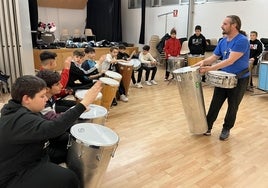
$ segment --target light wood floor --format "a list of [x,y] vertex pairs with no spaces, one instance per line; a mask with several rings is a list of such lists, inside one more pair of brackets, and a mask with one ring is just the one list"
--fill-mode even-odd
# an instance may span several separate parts
[[[247,92],[240,106],[235,127],[231,130],[231,134],[228,141],[221,141],[218,139],[226,109],[226,105],[224,105],[215,124],[212,132],[212,136],[208,137],[201,135],[192,135],[189,130],[182,106],[180,97],[176,82],[173,82],[169,85],[163,81],[164,73],[164,67],[159,67],[156,79],[160,85],[154,86],[145,86],[141,89],[134,88],[130,88],[128,103],[119,102],[118,106],[114,107],[110,110],[106,125],[116,132],[120,136],[120,141],[114,157],[111,160],[102,182],[101,188],[205,188],[209,187],[218,188],[268,188],[268,119],[267,115],[268,107],[268,94],[252,95],[252,93]],[[205,86],[203,88],[206,109],[208,109],[213,91],[213,87]],[[256,94],[263,92],[255,90]],[[255,86],[257,82],[255,79]]]
[[[205,188],[209,187],[218,188],[227,188],[231,187],[244,188],[268,188],[268,119],[267,115],[268,107],[268,95],[253,95],[249,92],[247,92],[240,106],[235,126],[231,131],[230,137],[228,141],[221,141],[218,139],[222,126],[223,120],[226,110],[226,105],[224,105],[215,124],[212,132],[212,136],[208,137],[201,135],[192,135],[189,130],[182,106],[178,88],[175,81],[169,85],[163,81],[164,75],[164,67],[160,67],[157,76],[158,86],[145,86],[141,89],[134,88],[130,88],[129,99],[128,103],[119,102],[118,106],[111,109],[107,120],[106,125],[112,129],[119,135],[120,139],[119,145],[114,156],[111,160],[102,182],[102,188],[175,188],[179,187],[192,188]],[[213,91],[213,87],[205,86],[203,88],[206,109],[208,109]],[[255,90],[255,94],[263,92]],[[255,79],[255,86],[257,82]]]

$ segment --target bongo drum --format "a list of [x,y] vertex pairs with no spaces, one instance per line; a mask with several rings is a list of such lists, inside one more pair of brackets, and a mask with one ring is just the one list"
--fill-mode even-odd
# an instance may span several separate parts
[[105,73],[105,76],[109,78],[111,78],[118,81],[120,84],[121,78],[122,80],[122,75],[116,72],[107,70]]
[[113,100],[115,98],[116,94],[117,91],[119,86],[119,82],[113,79],[105,77],[101,77],[99,80],[103,83],[103,86],[101,92],[103,96],[101,102],[101,106],[105,107],[108,111],[109,110]]
[[122,76],[122,82],[125,89],[125,93],[127,96],[129,88],[131,80],[131,77],[133,69],[133,63],[131,62],[118,62],[118,66],[119,72]]
[[195,55],[189,54],[188,57],[188,66],[191,66],[204,59],[204,55]]
[[80,115],[79,119],[75,122],[80,123],[94,123],[102,125],[105,125],[106,117],[107,119],[107,113],[108,115],[107,109],[101,106],[93,104],[89,105],[89,111],[86,111]]
[[133,67],[134,71],[136,71],[141,67],[141,63],[140,60],[136,59],[132,59],[131,58],[130,63],[133,63]]
[[225,88],[232,88],[236,87],[237,83],[237,79],[235,74],[224,72],[226,71],[208,71],[206,74],[206,82],[211,85],[216,87]]
[[[77,100],[77,102],[79,102],[84,98],[85,94],[87,91],[88,90],[84,90],[80,89],[82,90],[77,90],[75,93],[75,97]],[[99,92],[94,102],[93,103],[93,104],[100,105],[101,105],[102,95],[102,94],[103,93]]]
[[173,73],[177,81],[181,100],[185,114],[185,115],[187,119],[190,132],[194,134],[202,134],[206,132],[208,128],[207,124],[205,107],[204,103],[203,92],[201,82],[201,77],[199,73],[199,67],[193,67],[187,66],[189,67],[185,67],[174,70]]
[[81,184],[81,188],[86,188],[91,187],[98,188],[100,185],[103,177],[111,159],[113,157],[119,142],[119,136],[113,131],[107,127],[92,123],[80,123],[72,126],[70,130],[71,135],[69,140],[68,147],[67,161],[66,163],[68,168],[75,172],[80,180]]

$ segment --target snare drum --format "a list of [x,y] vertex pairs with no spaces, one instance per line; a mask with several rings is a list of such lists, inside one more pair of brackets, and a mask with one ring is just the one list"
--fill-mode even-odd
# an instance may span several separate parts
[[126,96],[128,93],[129,88],[131,80],[131,76],[133,71],[133,63],[131,62],[118,62],[118,66],[119,72],[122,76],[122,81],[125,91]]
[[136,71],[141,67],[141,63],[139,59],[132,59],[131,58],[130,63],[133,63],[133,67],[134,71]]
[[237,83],[237,79],[235,74],[229,73],[222,71],[208,71],[206,74],[206,82],[213,86],[223,88],[232,88],[236,87]]
[[105,76],[109,78],[111,78],[118,81],[120,84],[121,78],[122,80],[122,75],[116,72],[112,71],[109,71],[109,70],[105,72]]
[[86,111],[80,115],[79,120],[78,118],[77,123],[83,123],[85,122],[90,123],[94,123],[102,125],[105,125],[105,123],[107,116],[108,113],[106,108],[105,108],[101,106],[92,104],[90,105],[89,106],[89,111]]
[[[75,97],[77,98],[77,102],[79,102],[84,98],[85,94],[87,91],[88,90],[77,90],[75,93]],[[100,105],[101,105],[102,95],[102,94],[103,93],[99,92],[94,102],[93,103],[93,104]]]
[[113,79],[105,77],[101,77],[99,80],[103,83],[102,91],[101,92],[103,96],[101,102],[101,106],[105,107],[108,111],[109,110],[113,100],[115,98],[116,94],[117,91],[119,86],[119,82]]
[[204,59],[204,55],[194,55],[190,54],[189,56],[188,54],[188,66],[191,66]]
[[81,183],[81,187],[92,187],[96,188],[100,186],[103,177],[111,159],[113,157],[119,142],[119,136],[113,131],[110,128],[96,124],[90,123],[79,123],[71,127],[70,132],[71,134],[68,145],[69,149],[68,150],[67,161],[66,163],[68,168],[74,171],[77,175]]

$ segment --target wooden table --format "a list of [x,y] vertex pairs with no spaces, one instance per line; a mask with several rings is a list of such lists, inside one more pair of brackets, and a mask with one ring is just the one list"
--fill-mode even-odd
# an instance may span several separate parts
[[[62,48],[58,49],[33,49],[34,63],[35,69],[40,70],[41,65],[40,60],[40,53],[42,53],[44,51],[48,51],[55,52],[57,55],[57,59],[56,57],[57,63],[57,65],[56,70],[58,71],[62,70],[64,61],[67,57],[72,56],[73,51],[76,50],[80,50],[84,51],[84,48]],[[95,49],[96,53],[95,59],[98,60],[101,56],[106,54],[109,53],[109,49],[111,48],[97,48],[97,47],[93,49]],[[126,53],[131,54],[133,50],[136,50],[138,53],[138,47],[127,47],[126,49]]]

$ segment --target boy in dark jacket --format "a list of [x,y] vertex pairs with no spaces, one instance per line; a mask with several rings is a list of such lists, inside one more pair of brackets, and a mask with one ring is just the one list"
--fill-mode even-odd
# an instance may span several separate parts
[[64,168],[48,161],[46,150],[48,144],[48,140],[59,136],[69,129],[78,118],[95,99],[101,88],[101,83],[97,82],[86,94],[83,100],[73,108],[67,111],[55,120],[46,120],[41,116],[40,112],[45,106],[47,100],[46,93],[46,85],[45,81],[35,76],[25,75],[16,80],[11,89],[11,95],[12,99],[8,101],[1,110],[0,127],[0,187],[11,188],[18,187],[37,188],[56,188],[60,185],[66,188],[79,188],[79,181],[76,175],[69,169]]

